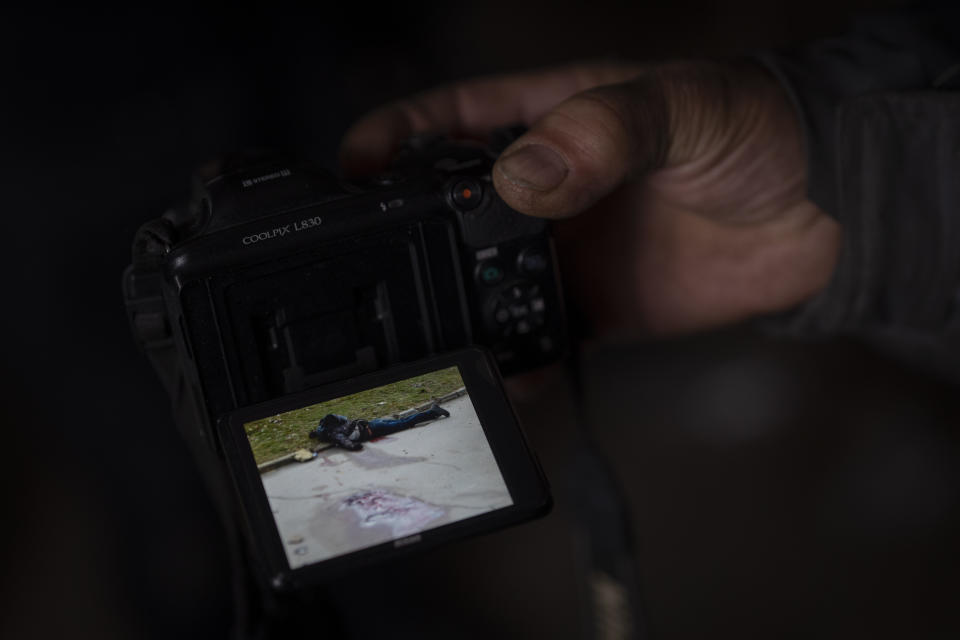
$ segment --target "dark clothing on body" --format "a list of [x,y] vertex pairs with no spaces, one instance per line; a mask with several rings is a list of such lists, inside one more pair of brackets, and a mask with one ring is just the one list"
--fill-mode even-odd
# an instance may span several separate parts
[[402,418],[378,418],[367,421],[362,419],[352,420],[340,414],[328,414],[321,419],[316,429],[310,432],[310,437],[353,451],[362,449],[361,443],[413,427],[421,423],[449,416],[449,412],[435,404],[424,411],[416,412]]

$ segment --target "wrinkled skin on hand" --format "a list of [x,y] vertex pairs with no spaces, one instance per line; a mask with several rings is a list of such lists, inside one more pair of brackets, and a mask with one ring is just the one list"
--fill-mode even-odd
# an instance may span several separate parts
[[472,80],[431,90],[370,112],[346,134],[341,151],[342,166],[350,173],[366,173],[382,167],[405,137],[426,130],[480,138],[492,128],[522,121],[531,129],[502,154],[493,171],[494,186],[507,203],[523,213],[561,220],[556,227],[565,286],[599,335],[696,331],[794,307],[823,288],[832,274],[840,244],[840,226],[806,198],[806,161],[798,118],[781,87],[764,70],[751,63],[679,62],[655,65],[583,64],[554,70]]

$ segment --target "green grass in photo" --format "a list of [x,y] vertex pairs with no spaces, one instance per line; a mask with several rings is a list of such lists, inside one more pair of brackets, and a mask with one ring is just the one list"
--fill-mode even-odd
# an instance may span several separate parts
[[447,394],[463,386],[463,381],[456,366],[389,384],[245,424],[245,430],[258,465],[293,452],[301,448],[310,448],[318,442],[308,437],[309,432],[315,429],[320,419],[330,413],[344,415],[351,419],[368,419],[388,417]]

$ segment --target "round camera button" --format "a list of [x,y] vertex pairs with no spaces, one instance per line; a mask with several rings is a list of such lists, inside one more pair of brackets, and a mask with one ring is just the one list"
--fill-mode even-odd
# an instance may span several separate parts
[[534,247],[530,247],[520,252],[517,259],[517,268],[522,273],[530,275],[537,275],[543,273],[548,268],[548,260],[547,256],[541,249]]
[[480,204],[483,194],[483,189],[478,181],[470,179],[464,179],[457,182],[452,189],[451,197],[455,205],[462,211],[470,211],[476,209]]
[[502,282],[505,276],[505,272],[500,262],[496,260],[486,260],[478,264],[476,268],[476,278],[479,283],[486,286],[493,286]]

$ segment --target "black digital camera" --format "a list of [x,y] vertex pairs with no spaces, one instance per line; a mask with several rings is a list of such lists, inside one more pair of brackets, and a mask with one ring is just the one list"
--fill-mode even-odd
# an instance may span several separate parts
[[[553,247],[546,221],[513,212],[494,192],[489,173],[496,156],[512,139],[508,130],[481,144],[425,136],[411,140],[398,155],[388,174],[352,184],[314,166],[268,155],[248,154],[224,160],[198,180],[194,200],[142,226],[134,240],[132,265],[124,272],[123,289],[132,331],[159,373],[173,401],[177,422],[205,471],[215,497],[228,504],[228,521],[241,523],[239,537],[252,538],[253,559],[266,583],[277,590],[308,583],[323,573],[299,559],[287,540],[304,540],[270,508],[270,491],[264,464],[255,435],[314,407],[338,407],[335,401],[442,370],[455,369],[472,406],[467,409],[495,464],[483,473],[498,473],[506,493],[486,507],[419,528],[402,527],[366,543],[331,552],[308,549],[305,557],[327,559],[384,553],[463,533],[466,521],[482,529],[529,517],[550,502],[545,485],[501,389],[499,375],[529,370],[558,359],[565,347],[564,315]],[[406,488],[367,486],[374,480],[358,474],[352,495],[330,495],[340,513],[353,513],[372,496],[391,495],[395,506],[419,499],[426,514],[442,512],[445,497],[416,498],[416,478]],[[313,535],[319,546],[349,535],[347,522],[335,536]],[[371,506],[377,524],[385,518]],[[325,455],[349,455],[335,448]]]
[[558,359],[564,345],[564,318],[553,250],[546,221],[515,213],[496,195],[488,173],[503,142],[490,146],[452,142],[438,138],[417,138],[403,147],[390,172],[361,184],[349,184],[316,167],[269,157],[239,157],[226,161],[199,184],[193,202],[141,227],[134,243],[133,263],[124,274],[124,292],[134,336],[147,349],[172,339],[189,370],[194,370],[211,415],[301,390],[472,344],[491,348],[504,375],[534,368]]

